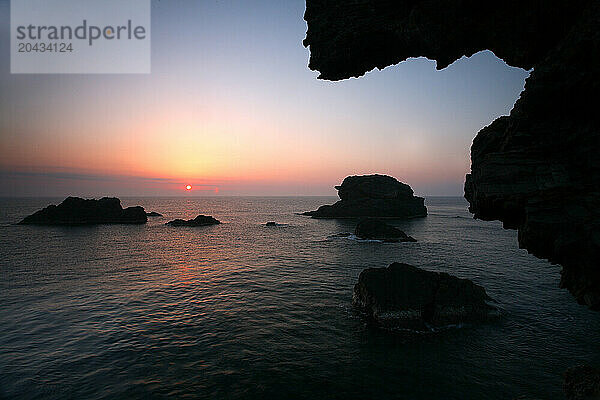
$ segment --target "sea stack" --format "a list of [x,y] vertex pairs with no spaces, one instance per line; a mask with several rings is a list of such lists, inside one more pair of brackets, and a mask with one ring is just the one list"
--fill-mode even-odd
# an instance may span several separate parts
[[498,310],[487,302],[492,301],[487,295],[484,288],[467,279],[462,279],[443,273],[428,271],[403,263],[394,263],[385,268],[370,268],[362,271],[353,292],[353,305],[359,310],[365,313],[368,319],[375,325],[383,328],[424,330],[467,322],[483,321],[498,315]]
[[390,176],[375,174],[377,175],[350,176],[345,178],[341,185],[335,187],[341,200],[332,205],[325,205],[320,207],[315,211],[311,211],[303,214],[316,218],[354,218],[365,217],[402,219],[424,217],[427,213],[423,198],[414,196],[414,192],[410,186]]
[[63,202],[58,205],[51,205],[23,219],[19,224],[26,225],[85,225],[108,224],[142,224],[147,222],[147,216],[143,207],[138,206],[134,207],[122,208],[120,200],[116,198],[105,197],[98,200],[94,199],[85,199],[77,197],[68,197]]

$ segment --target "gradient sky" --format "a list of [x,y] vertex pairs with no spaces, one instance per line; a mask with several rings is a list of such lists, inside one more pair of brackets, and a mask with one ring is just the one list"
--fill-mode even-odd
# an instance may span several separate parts
[[317,81],[318,73],[307,69],[309,51],[301,45],[306,31],[303,0],[250,1],[170,0],[152,1],[152,73],[148,75],[11,75],[9,53],[9,1],[0,0],[0,85],[0,196],[19,196],[181,195],[186,184],[194,185],[193,195],[327,195],[336,193],[333,187],[349,174],[387,173],[411,185],[420,195],[462,195],[463,182],[470,165],[469,149],[476,132],[499,116],[509,112],[522,89],[528,72],[508,66],[488,51],[458,61],[442,71],[435,71],[435,63],[419,57],[381,71],[374,71],[361,78],[337,82]]

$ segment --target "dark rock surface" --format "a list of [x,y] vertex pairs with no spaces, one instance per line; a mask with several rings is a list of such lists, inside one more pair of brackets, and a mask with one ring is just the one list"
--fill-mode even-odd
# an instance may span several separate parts
[[520,97],[509,116],[501,117],[478,133],[471,150],[472,166],[465,185],[465,195],[476,218],[503,221],[506,227],[518,229],[519,245],[535,255],[563,266],[561,286],[568,288],[578,301],[600,311],[600,160],[600,120],[595,99],[600,88],[600,2],[588,0],[538,2],[532,0],[485,3],[469,0],[412,1],[358,0],[343,2],[332,0],[307,0],[305,18],[309,26],[304,44],[311,47],[310,67],[321,72],[320,78],[335,80],[361,75],[374,68],[383,68],[411,57],[423,56],[436,60],[440,70],[462,56],[488,49],[512,66],[533,70]]
[[317,210],[304,213],[315,218],[349,218],[366,217],[389,218],[398,218],[402,219],[427,216],[427,212],[423,198],[414,196],[414,193],[410,186],[400,182],[393,177],[382,175],[365,175],[363,176],[352,176],[345,178],[341,185],[336,187],[341,200],[334,204],[321,206]]
[[304,45],[311,48],[309,67],[320,72],[320,79],[337,80],[361,76],[366,72],[376,68],[381,69],[413,57],[423,56],[436,61],[438,70],[444,68],[464,55],[469,56],[481,50],[489,49],[509,64],[527,69],[533,68],[560,41],[568,34],[572,27],[586,12],[593,0],[576,0],[569,2],[553,0],[542,2],[532,0],[493,2],[484,2],[473,0],[397,0],[353,0],[344,2],[337,0],[307,0],[305,15],[308,27]]
[[386,268],[370,268],[362,271],[354,288],[353,303],[355,307],[366,314],[370,321],[381,327],[388,328],[425,329],[429,326],[438,327],[467,322],[485,321],[498,315],[497,309],[489,304],[490,299],[483,288],[466,279],[460,279],[449,274],[426,271],[407,264],[394,263]]
[[355,229],[355,235],[362,239],[381,240],[387,242],[417,242],[413,237],[407,236],[405,232],[390,225],[381,220],[373,218],[366,218],[359,221]]
[[155,211],[146,213],[148,217],[162,217],[163,215],[157,212],[153,212]]
[[600,370],[587,365],[581,365],[568,369],[565,373],[563,387],[567,400],[600,400]]
[[190,220],[176,219],[172,221],[166,223],[166,225],[174,226],[178,227],[181,226],[194,227],[203,226],[216,225],[222,223],[211,216],[199,215],[195,218]]
[[278,225],[274,222],[270,221],[271,222],[267,222],[266,225],[266,226],[273,227]]
[[94,199],[84,199],[76,197],[68,197],[63,202],[58,205],[51,205],[23,219],[19,224],[30,225],[83,225],[106,224],[142,224],[147,222],[147,217],[144,208],[139,206],[122,209],[120,199],[105,197],[98,200]]

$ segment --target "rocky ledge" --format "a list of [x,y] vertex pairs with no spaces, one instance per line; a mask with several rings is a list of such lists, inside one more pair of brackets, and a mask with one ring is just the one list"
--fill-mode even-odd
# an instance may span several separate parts
[[359,221],[355,229],[355,235],[362,239],[380,240],[386,242],[417,242],[413,237],[407,236],[405,232],[390,225],[381,220],[372,218],[366,218]]
[[423,56],[437,61],[437,69],[443,68],[460,58],[488,49],[511,66],[533,69],[522,93],[509,116],[501,117],[478,133],[471,150],[471,174],[466,178],[465,195],[476,218],[503,221],[507,228],[518,229],[519,245],[536,255],[563,266],[561,285],[569,290],[579,302],[600,311],[600,171],[600,121],[594,100],[600,88],[600,2],[594,0],[550,1],[543,2],[531,0],[486,3],[472,0],[413,1],[357,0],[342,2],[335,0],[307,0],[305,17],[309,28],[304,43],[310,47],[310,68],[320,71],[320,79],[338,80],[361,75],[375,68],[381,69],[409,58]]
[[221,224],[221,222],[211,216],[199,215],[195,218],[190,220],[176,219],[166,223],[166,225],[178,227],[181,226],[193,227],[206,226]]
[[332,205],[325,205],[320,207],[315,211],[311,211],[303,214],[317,218],[353,218],[362,217],[395,218],[403,219],[407,218],[424,217],[427,213],[423,198],[414,196],[412,188],[392,177],[384,175],[365,175],[363,176],[350,176],[345,178],[341,185],[335,187],[341,200]]
[[426,271],[407,264],[394,263],[386,268],[370,268],[362,271],[353,293],[353,306],[366,314],[369,320],[377,326],[393,329],[405,329],[424,330],[434,327],[440,327],[462,323],[484,321],[498,315],[498,310],[489,304],[490,299],[483,288],[467,279],[462,279],[443,273]]
[[163,215],[157,212],[151,211],[153,212],[148,212],[145,214],[149,217],[162,217]]
[[144,208],[139,206],[122,209],[120,199],[105,197],[98,200],[94,199],[85,199],[77,197],[68,197],[63,202],[58,205],[51,205],[23,219],[19,224],[28,225],[83,225],[106,224],[142,224],[147,222],[147,217]]

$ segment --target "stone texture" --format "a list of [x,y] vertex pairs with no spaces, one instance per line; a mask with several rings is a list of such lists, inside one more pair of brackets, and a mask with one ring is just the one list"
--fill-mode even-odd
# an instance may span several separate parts
[[86,199],[75,197],[68,197],[63,202],[58,205],[51,205],[23,219],[19,224],[30,225],[83,225],[106,224],[142,224],[147,222],[147,217],[144,208],[140,207],[129,207],[123,210],[119,198],[111,198],[105,197],[98,200],[94,199]]
[[321,72],[320,79],[336,80],[361,75],[374,68],[383,68],[411,57],[424,56],[437,61],[439,69],[462,57],[488,48],[510,65],[533,70],[520,97],[509,116],[501,117],[477,133],[471,151],[472,167],[465,184],[465,195],[476,218],[503,221],[506,228],[518,229],[519,245],[535,255],[563,266],[561,286],[569,289],[578,302],[600,311],[600,172],[600,116],[596,109],[596,97],[600,87],[599,71],[600,61],[600,2],[578,0],[570,2],[525,0],[488,3],[455,0],[421,1],[355,0],[344,2],[332,0],[307,0],[305,18],[309,26],[304,44],[311,50],[310,67]]
[[345,178],[341,185],[337,186],[338,194],[341,200],[334,204],[321,206],[318,210],[304,213],[315,218],[351,218],[366,217],[389,218],[411,218],[427,216],[427,212],[423,198],[414,196],[414,193],[410,186],[400,182],[393,177],[382,175],[365,175],[363,176],[352,176]]
[[484,321],[498,315],[497,309],[489,304],[490,299],[483,288],[469,280],[455,277],[445,273],[426,271],[407,264],[394,263],[386,268],[370,268],[362,271],[353,293],[353,303],[356,308],[365,313],[372,323],[385,328],[424,329],[468,322]]

